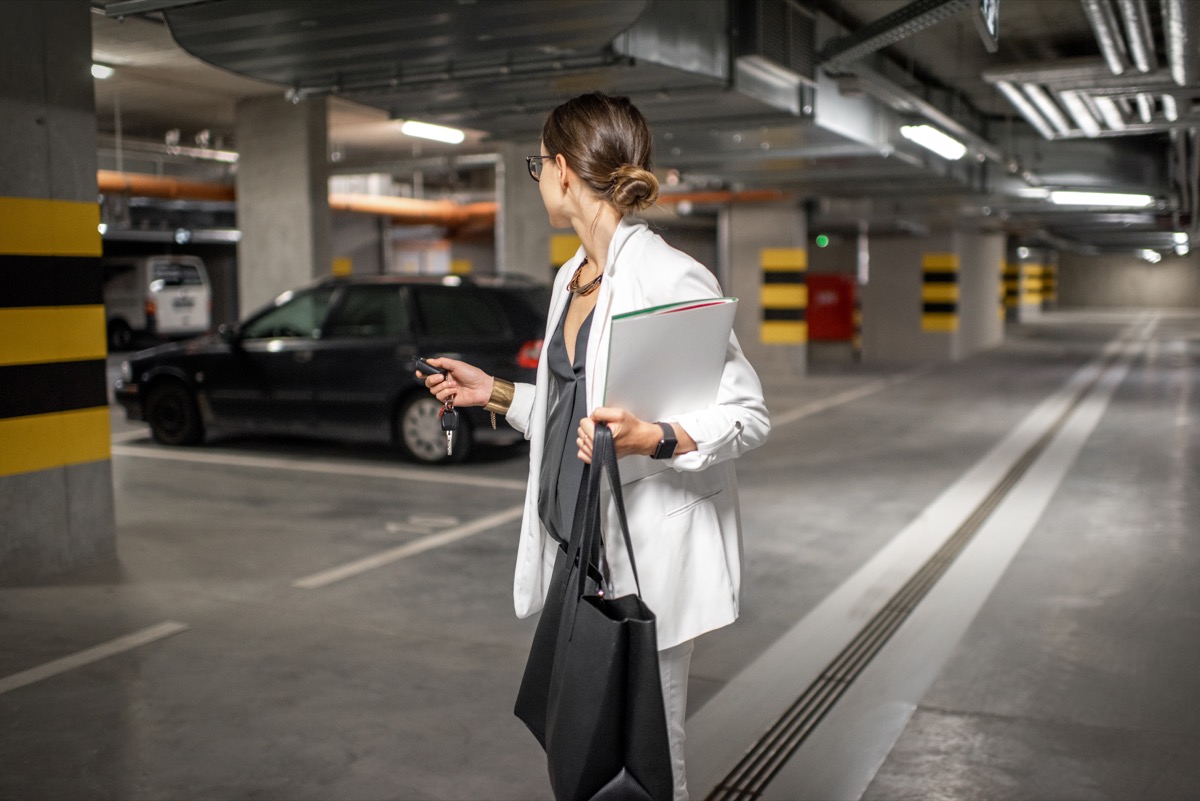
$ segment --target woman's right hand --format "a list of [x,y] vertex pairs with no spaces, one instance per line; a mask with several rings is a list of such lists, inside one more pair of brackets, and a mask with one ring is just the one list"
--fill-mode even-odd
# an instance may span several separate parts
[[[442,357],[429,359],[429,364],[447,371],[445,375],[436,374],[424,377],[425,385],[440,402],[451,400],[457,407],[484,406],[490,400],[493,388],[493,377],[473,365],[449,358]],[[424,375],[418,372],[418,376]]]

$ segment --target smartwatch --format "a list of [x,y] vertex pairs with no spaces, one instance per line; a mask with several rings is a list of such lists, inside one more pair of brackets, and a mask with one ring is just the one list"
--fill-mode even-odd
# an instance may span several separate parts
[[667,459],[673,456],[677,446],[677,439],[672,426],[668,423],[660,422],[656,424],[662,428],[663,436],[650,458],[657,459]]

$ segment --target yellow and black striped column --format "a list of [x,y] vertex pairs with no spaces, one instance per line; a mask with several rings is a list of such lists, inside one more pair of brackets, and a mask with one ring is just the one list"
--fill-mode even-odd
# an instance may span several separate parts
[[761,299],[762,309],[761,342],[765,344],[805,344],[808,340],[807,312],[808,296],[806,279],[807,261],[807,251],[803,248],[769,248],[760,250],[760,265],[762,269],[762,286]]
[[1004,263],[1003,274],[1003,305],[1007,319],[1012,320],[1017,319],[1020,302],[1021,262],[1009,260]]
[[111,559],[116,551],[106,364],[106,346],[96,174],[96,129],[92,80],[88,68],[91,49],[90,5],[75,0],[61,3],[6,3],[6,55],[22,69],[0,70],[0,108],[6,132],[0,140],[0,583],[38,579]]
[[0,197],[0,444],[0,478],[110,458],[110,428],[106,389],[106,347],[97,203]]
[[923,331],[937,333],[952,333],[957,331],[959,326],[959,257],[957,253],[925,253],[922,257],[922,314],[921,323]]
[[550,276],[552,281],[556,272],[564,263],[573,258],[581,244],[581,239],[577,235],[572,234],[555,234],[550,237]]

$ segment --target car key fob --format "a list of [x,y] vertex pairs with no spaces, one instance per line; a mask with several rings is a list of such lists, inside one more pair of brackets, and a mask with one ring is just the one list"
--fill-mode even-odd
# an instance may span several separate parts
[[418,357],[414,362],[416,370],[427,376],[438,374],[444,375],[448,372],[446,370],[432,365],[422,358]]

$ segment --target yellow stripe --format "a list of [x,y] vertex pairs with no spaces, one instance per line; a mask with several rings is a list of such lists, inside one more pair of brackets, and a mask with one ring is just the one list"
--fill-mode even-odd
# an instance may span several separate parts
[[351,258],[345,257],[333,258],[331,273],[335,276],[340,276],[351,275],[353,272],[353,263]]
[[473,269],[473,262],[468,259],[452,259],[450,265],[450,273],[457,275],[470,275]]
[[807,342],[808,336],[807,322],[779,321],[764,321],[761,325],[760,334],[762,344],[799,344]]
[[90,462],[107,460],[111,458],[110,414],[107,406],[76,411],[0,419],[0,441],[5,444],[0,450],[0,476],[25,473]]
[[959,268],[959,256],[954,253],[924,253],[922,259],[923,271],[957,271]]
[[807,270],[807,251],[803,248],[765,248],[760,251],[760,265],[765,270]]
[[38,307],[32,308],[0,308],[0,365],[30,364],[106,358],[105,312],[103,306],[90,306]]
[[0,254],[21,255],[99,256],[103,253],[99,231],[100,211],[98,203],[24,198],[0,197]]
[[762,306],[766,308],[805,308],[808,303],[808,289],[806,285],[792,284],[766,284],[762,286],[761,298]]
[[922,317],[922,330],[926,332],[932,332],[943,333],[954,332],[958,330],[958,314],[924,314]]
[[956,302],[959,298],[959,286],[952,284],[927,284],[922,286],[922,300],[930,302]]
[[553,265],[560,265],[571,259],[576,253],[581,244],[580,238],[573,234],[557,234],[550,237],[550,260]]

